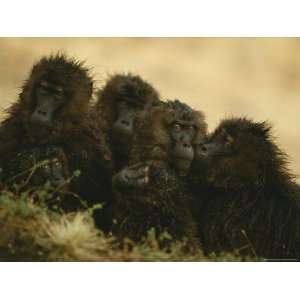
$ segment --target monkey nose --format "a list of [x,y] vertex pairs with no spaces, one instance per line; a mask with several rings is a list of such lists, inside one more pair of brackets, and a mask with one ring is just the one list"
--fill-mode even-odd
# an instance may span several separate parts
[[203,152],[207,152],[208,149],[207,148],[205,145],[201,145],[200,150]]
[[40,125],[44,127],[46,126],[47,127],[51,125],[51,121],[50,117],[47,113],[47,112],[40,110],[42,111],[37,111],[31,115],[30,122],[36,126],[36,125]]
[[209,155],[209,145],[205,144],[200,144],[202,145],[198,145],[196,152],[200,157],[205,158],[203,157],[208,157]]
[[183,143],[183,147],[186,148],[191,148],[192,147],[191,144],[187,143]]
[[38,114],[39,114],[45,117],[46,115],[47,117],[47,112],[42,110],[38,110]]

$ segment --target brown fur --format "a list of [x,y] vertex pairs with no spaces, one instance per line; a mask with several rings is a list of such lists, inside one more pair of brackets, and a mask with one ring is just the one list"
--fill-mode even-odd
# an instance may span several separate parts
[[[159,94],[150,84],[137,75],[127,74],[117,74],[110,77],[103,88],[98,93],[98,99],[96,104],[91,110],[91,115],[100,130],[102,136],[109,148],[111,155],[111,160],[114,172],[125,166],[128,162],[128,154],[132,141],[130,138],[120,144],[116,144],[113,138],[112,129],[113,125],[117,118],[117,101],[129,100],[139,105],[141,111],[142,111],[159,102]],[[95,217],[98,227],[109,231],[112,219],[111,213],[112,215],[112,197],[107,196],[101,198],[104,204],[104,208],[95,212]],[[110,183],[106,184],[110,187]],[[104,222],[106,226],[102,226]],[[97,173],[95,177],[97,180]]]
[[[29,78],[23,86],[18,101],[7,110],[8,117],[3,122],[2,127],[6,132],[10,139],[19,138],[15,142],[19,144],[24,139],[27,145],[29,140],[32,144],[54,144],[63,142],[65,138],[76,132],[82,123],[82,117],[86,115],[88,111],[89,103],[93,88],[93,82],[87,71],[82,64],[63,55],[44,57],[36,64],[32,68]],[[35,137],[34,129],[28,127],[28,120],[35,106],[35,100],[33,95],[36,84],[43,79],[51,79],[63,85],[68,92],[68,95],[72,100],[65,105],[56,116],[56,125],[53,131],[42,140]],[[13,137],[10,131],[14,130],[15,135]],[[5,131],[0,133],[5,136]],[[7,131],[6,127],[11,128]]]
[[[118,170],[128,163],[128,153],[127,149],[119,149],[119,147],[114,144],[111,129],[117,117],[116,104],[119,100],[129,100],[138,104],[141,106],[141,111],[146,110],[147,108],[160,102],[160,98],[159,94],[153,86],[137,75],[134,75],[130,74],[117,74],[112,76],[108,79],[106,85],[98,92],[98,100],[93,111],[96,121],[97,119],[103,133],[111,148],[115,169]],[[132,142],[129,138],[128,141],[128,146],[130,146]]]
[[270,133],[270,126],[265,123],[255,123],[246,119],[229,119],[223,121],[211,136],[209,142],[224,129],[232,137],[231,146],[234,151],[232,155],[215,157],[208,161],[206,167],[206,176],[202,176],[205,169],[201,163],[202,168],[195,171],[192,177],[193,186],[199,202],[204,201],[198,216],[199,225],[204,249],[208,252],[216,252],[235,251],[240,254],[265,257],[271,259],[300,258],[300,234],[299,189],[297,197],[297,186],[294,182],[294,178],[288,170],[286,154],[277,147]]
[[189,207],[189,195],[185,188],[185,180],[173,169],[170,152],[172,142],[169,134],[168,127],[173,121],[180,119],[186,119],[193,120],[198,129],[198,135],[205,134],[206,128],[203,113],[190,110],[188,114],[186,111],[180,111],[173,102],[168,102],[152,108],[140,116],[136,125],[136,133],[133,140],[133,148],[131,152],[130,164],[134,164],[144,162],[150,167],[149,172],[149,183],[143,188],[117,192],[115,209],[117,224],[115,228],[116,234],[122,237],[128,237],[134,240],[140,240],[152,226],[158,235],[166,231],[176,240],[187,239],[189,246],[193,247],[197,246],[195,225]]
[[187,112],[183,109],[182,111],[174,105],[174,102],[170,101],[171,102],[164,103],[145,112],[140,116],[136,126],[138,132],[134,138],[133,143],[134,146],[131,152],[131,158],[130,162],[131,164],[151,159],[152,160],[157,160],[166,162],[167,164],[171,164],[171,156],[169,155],[172,145],[171,138],[168,131],[168,127],[176,120],[193,120],[196,127],[196,135],[193,141],[196,143],[206,135],[207,127],[204,115],[201,111],[189,110]]
[[59,166],[61,178],[60,182],[57,182],[58,185],[64,185],[63,179],[69,178],[72,174],[69,174],[69,170],[68,161],[63,149],[54,147],[44,146],[41,146],[33,148],[28,149],[19,152],[17,156],[11,159],[6,166],[8,174],[5,174],[6,181],[6,185],[13,183],[19,183],[18,189],[19,191],[26,189],[31,186],[41,186],[46,182],[45,178],[50,176],[53,167],[58,164]]
[[[79,180],[75,181],[71,190],[89,200],[94,197],[94,202],[98,189],[98,185],[101,185],[100,180],[95,184],[91,178],[100,170],[100,178],[107,177],[104,173],[109,170],[111,158],[110,153],[106,144],[89,114],[89,104],[93,89],[93,82],[88,70],[83,65],[83,63],[59,54],[55,56],[44,57],[33,66],[28,79],[25,83],[20,94],[18,101],[7,110],[7,116],[1,124],[0,133],[0,166],[7,169],[6,162],[16,158],[19,153],[25,150],[49,145],[61,148],[65,153],[68,162],[70,174],[79,169],[82,173]],[[51,80],[56,82],[63,86],[67,92],[68,102],[55,114],[55,124],[53,129],[42,137],[38,129],[29,125],[29,119],[36,105],[34,95],[35,87],[42,80]],[[109,183],[105,179],[104,192]],[[4,171],[11,174],[13,170],[6,170]]]

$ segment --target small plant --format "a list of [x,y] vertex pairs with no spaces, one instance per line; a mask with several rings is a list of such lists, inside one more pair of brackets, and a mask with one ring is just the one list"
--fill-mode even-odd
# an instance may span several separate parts
[[[224,253],[218,255],[205,256],[200,248],[193,251],[187,251],[187,244],[185,240],[179,241],[173,240],[172,236],[167,232],[158,235],[153,227],[139,244],[126,238],[121,244],[111,235],[106,235],[95,227],[92,215],[95,209],[103,208],[101,204],[87,207],[76,213],[63,213],[59,207],[61,193],[48,182],[42,186],[25,190],[16,185],[3,189],[0,193],[0,261],[143,261],[147,262],[152,261],[253,261],[253,258],[242,257],[232,253]],[[49,209],[49,203],[55,200],[57,206],[53,205]],[[79,176],[79,171],[72,176]]]

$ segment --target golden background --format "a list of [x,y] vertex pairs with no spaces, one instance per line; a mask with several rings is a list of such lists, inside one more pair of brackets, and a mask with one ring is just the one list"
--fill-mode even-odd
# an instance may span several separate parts
[[93,73],[97,81],[97,86],[100,88],[108,74],[129,71],[139,74],[154,85],[165,99],[179,98],[192,106],[205,112],[210,130],[214,128],[222,118],[233,116],[246,116],[258,121],[269,120],[274,127],[273,132],[279,144],[290,155],[291,167],[294,173],[300,174],[300,132],[299,128],[300,110],[300,38],[294,38],[0,38],[0,107],[4,108],[17,99],[19,88],[27,77],[32,65],[43,55],[64,51],[70,55],[86,61],[87,65],[93,68]]

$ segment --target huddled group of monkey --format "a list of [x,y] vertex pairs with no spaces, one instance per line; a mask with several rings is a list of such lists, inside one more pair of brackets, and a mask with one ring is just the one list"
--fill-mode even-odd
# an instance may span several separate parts
[[288,167],[287,157],[275,143],[271,133],[271,127],[265,122],[255,122],[246,118],[234,118],[224,119],[213,132],[208,133],[204,113],[192,108],[180,100],[164,100],[153,86],[138,75],[129,74],[116,74],[109,77],[102,88],[96,90],[90,71],[83,63],[64,54],[58,54],[43,57],[33,66],[29,78],[25,81],[17,101],[8,108],[0,126],[0,147],[1,189],[8,189],[15,185],[30,190],[48,183],[53,187],[57,196],[49,200],[49,208],[69,212],[73,212],[95,206],[93,213],[96,226],[106,234],[113,234],[121,241],[125,238],[138,242],[142,240],[153,227],[157,235],[167,232],[173,240],[186,242],[188,252],[201,248],[205,254],[231,252],[244,256],[262,257],[269,259],[300,259],[300,189]]

